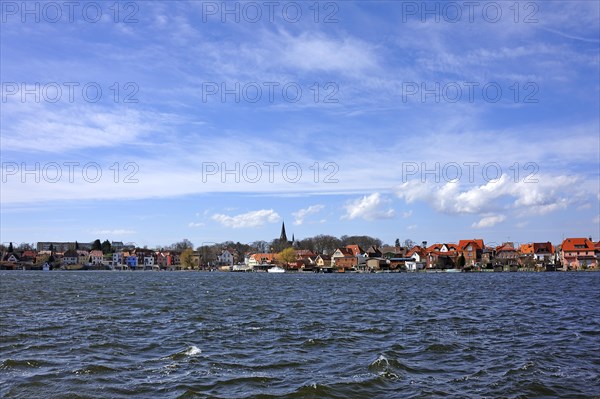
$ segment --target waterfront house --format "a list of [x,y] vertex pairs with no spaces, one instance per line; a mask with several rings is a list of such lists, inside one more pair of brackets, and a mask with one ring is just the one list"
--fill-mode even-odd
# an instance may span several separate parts
[[104,256],[102,251],[100,250],[93,250],[89,252],[89,256],[88,261],[89,265],[94,266],[102,265],[103,264]]
[[78,264],[79,262],[79,255],[76,250],[72,249],[65,251],[62,258],[62,264],[65,265],[71,265]]
[[335,250],[331,257],[331,265],[336,268],[341,269],[350,269],[355,268],[358,264],[358,259],[354,251],[350,248],[346,247],[342,247]]
[[590,239],[584,238],[567,238],[562,242],[561,249],[561,254],[560,256],[563,268],[574,269],[580,269],[597,268],[598,264],[598,261],[595,254],[595,244]]
[[325,269],[331,269],[332,265],[331,266],[332,261],[330,255],[320,254],[315,259],[315,263],[317,268],[322,270]]
[[381,258],[383,255],[379,248],[377,246],[373,245],[369,247],[366,252],[366,256],[369,258]]
[[507,266],[514,266],[518,265],[520,255],[518,251],[514,248],[514,244],[511,242],[506,242],[496,248],[495,262],[500,265]]
[[415,271],[424,269],[426,265],[427,261],[426,262],[427,254],[427,249],[420,246],[415,246],[410,249],[406,255],[406,257],[412,259],[405,262],[406,269],[409,271]]
[[426,267],[429,269],[450,269],[455,267],[458,256],[457,247],[455,244],[441,243],[430,245],[425,251],[426,255]]
[[217,264],[220,266],[225,266],[223,265],[229,266],[233,266],[234,262],[234,254],[227,249],[225,249],[221,251],[221,252],[217,257]]
[[407,251],[408,250],[404,247],[398,246],[383,246],[379,248],[379,249],[382,254],[382,256],[389,259],[390,258],[399,258],[404,257]]
[[483,239],[469,239],[465,240],[460,240],[457,246],[457,251],[459,255],[463,255],[465,260],[465,267],[474,266],[482,261],[482,257],[484,247],[485,248],[484,244]]
[[138,257],[135,255],[129,255],[125,256],[125,262],[127,266],[128,267],[132,269],[136,269],[138,265]]
[[19,257],[14,253],[7,253],[3,256],[2,261],[7,262],[15,263],[20,261]]
[[124,261],[123,252],[114,252],[112,255],[112,265],[113,267],[117,267],[123,265]]
[[276,254],[272,253],[256,253],[251,255],[248,262],[248,266],[254,267],[260,265],[270,264],[274,264],[276,260],[275,257]]

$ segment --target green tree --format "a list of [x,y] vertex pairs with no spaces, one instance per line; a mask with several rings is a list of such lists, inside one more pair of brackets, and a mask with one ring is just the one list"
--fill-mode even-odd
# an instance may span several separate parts
[[92,244],[91,250],[102,250],[102,245],[100,240],[98,239],[96,239]]
[[101,243],[101,249],[104,255],[112,252],[111,244],[109,240],[108,239]]
[[395,244],[395,247],[400,247],[401,245],[400,246],[400,242],[399,238],[396,238],[395,242],[394,246]]
[[187,248],[181,253],[180,258],[181,265],[185,267],[186,268],[190,268],[190,269],[194,267],[193,255],[193,251],[191,248]]
[[8,251],[9,253],[13,253],[14,249],[13,247],[13,243],[11,241],[9,244]]
[[75,250],[79,250],[79,245],[77,241],[75,243]]
[[284,249],[276,255],[276,260],[286,265],[296,261],[297,257],[295,249],[293,247],[289,247]]

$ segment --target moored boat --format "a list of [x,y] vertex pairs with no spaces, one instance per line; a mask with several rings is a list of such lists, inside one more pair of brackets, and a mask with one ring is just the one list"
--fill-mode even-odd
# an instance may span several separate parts
[[268,271],[266,272],[271,273],[285,273],[285,269],[282,268],[278,266],[275,266],[266,270]]

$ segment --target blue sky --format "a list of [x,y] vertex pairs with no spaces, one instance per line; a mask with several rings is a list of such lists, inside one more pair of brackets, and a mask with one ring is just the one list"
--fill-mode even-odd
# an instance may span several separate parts
[[482,2],[470,9],[465,3],[375,1],[311,2],[227,2],[175,1],[100,2],[74,2],[71,10],[61,2],[3,2],[1,26],[1,152],[2,164],[0,242],[22,242],[107,239],[156,246],[187,238],[197,245],[213,242],[269,240],[278,236],[282,220],[298,239],[319,234],[369,234],[391,244],[395,238],[444,243],[482,236],[488,243],[545,241],[560,242],[565,236],[589,236],[600,240],[600,62],[600,11],[598,1]]

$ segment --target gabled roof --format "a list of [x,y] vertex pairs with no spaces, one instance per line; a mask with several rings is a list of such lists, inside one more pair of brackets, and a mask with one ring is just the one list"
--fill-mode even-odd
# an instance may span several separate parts
[[549,242],[545,242],[547,243],[533,243],[533,252],[537,254],[538,253],[549,253],[554,254],[554,246]]
[[353,256],[357,256],[365,252],[359,247],[361,246],[354,244],[352,245],[347,245],[346,248],[350,249],[353,255]]
[[275,258],[276,254],[272,253],[256,253],[250,256],[250,258],[253,258],[256,262],[268,261],[272,262]]
[[12,255],[13,256],[15,257],[13,258],[17,260],[15,261],[19,261],[19,256],[17,254],[13,253],[6,253],[2,260],[4,261],[8,261]]
[[344,247],[339,247],[341,248],[337,248],[334,252],[335,255],[335,252],[340,251],[341,254],[345,257],[353,257],[355,256],[353,252],[350,248]]
[[516,251],[516,250],[513,243],[504,243],[503,245],[496,247],[496,252],[507,251],[512,251],[510,252]]
[[534,244],[530,243],[528,244],[522,244],[520,247],[520,252],[523,254],[533,254],[534,252]]
[[594,250],[594,243],[586,238],[566,238],[562,243],[562,251],[583,251]]
[[295,251],[297,256],[300,257],[312,257],[316,255],[316,254],[311,251],[307,249],[298,249],[296,250]]
[[103,256],[103,252],[100,250],[93,250],[89,252],[90,257],[91,256],[95,256],[98,257],[98,256],[102,257]]
[[435,243],[437,244],[432,244],[431,246],[427,247],[427,250],[428,252],[439,251],[442,249],[443,244],[439,243]]
[[75,257],[75,258],[79,257],[79,255],[77,251],[73,249],[71,249],[64,252],[63,257]]
[[484,244],[483,239],[471,239],[469,240],[460,240],[458,244],[458,249],[463,250],[470,244],[472,244],[475,248],[473,249],[482,249],[484,248]]
[[411,248],[406,255],[407,259],[408,258],[412,257],[415,253],[418,253],[420,257],[424,257],[428,254],[426,254],[427,250],[419,246],[415,246]]

